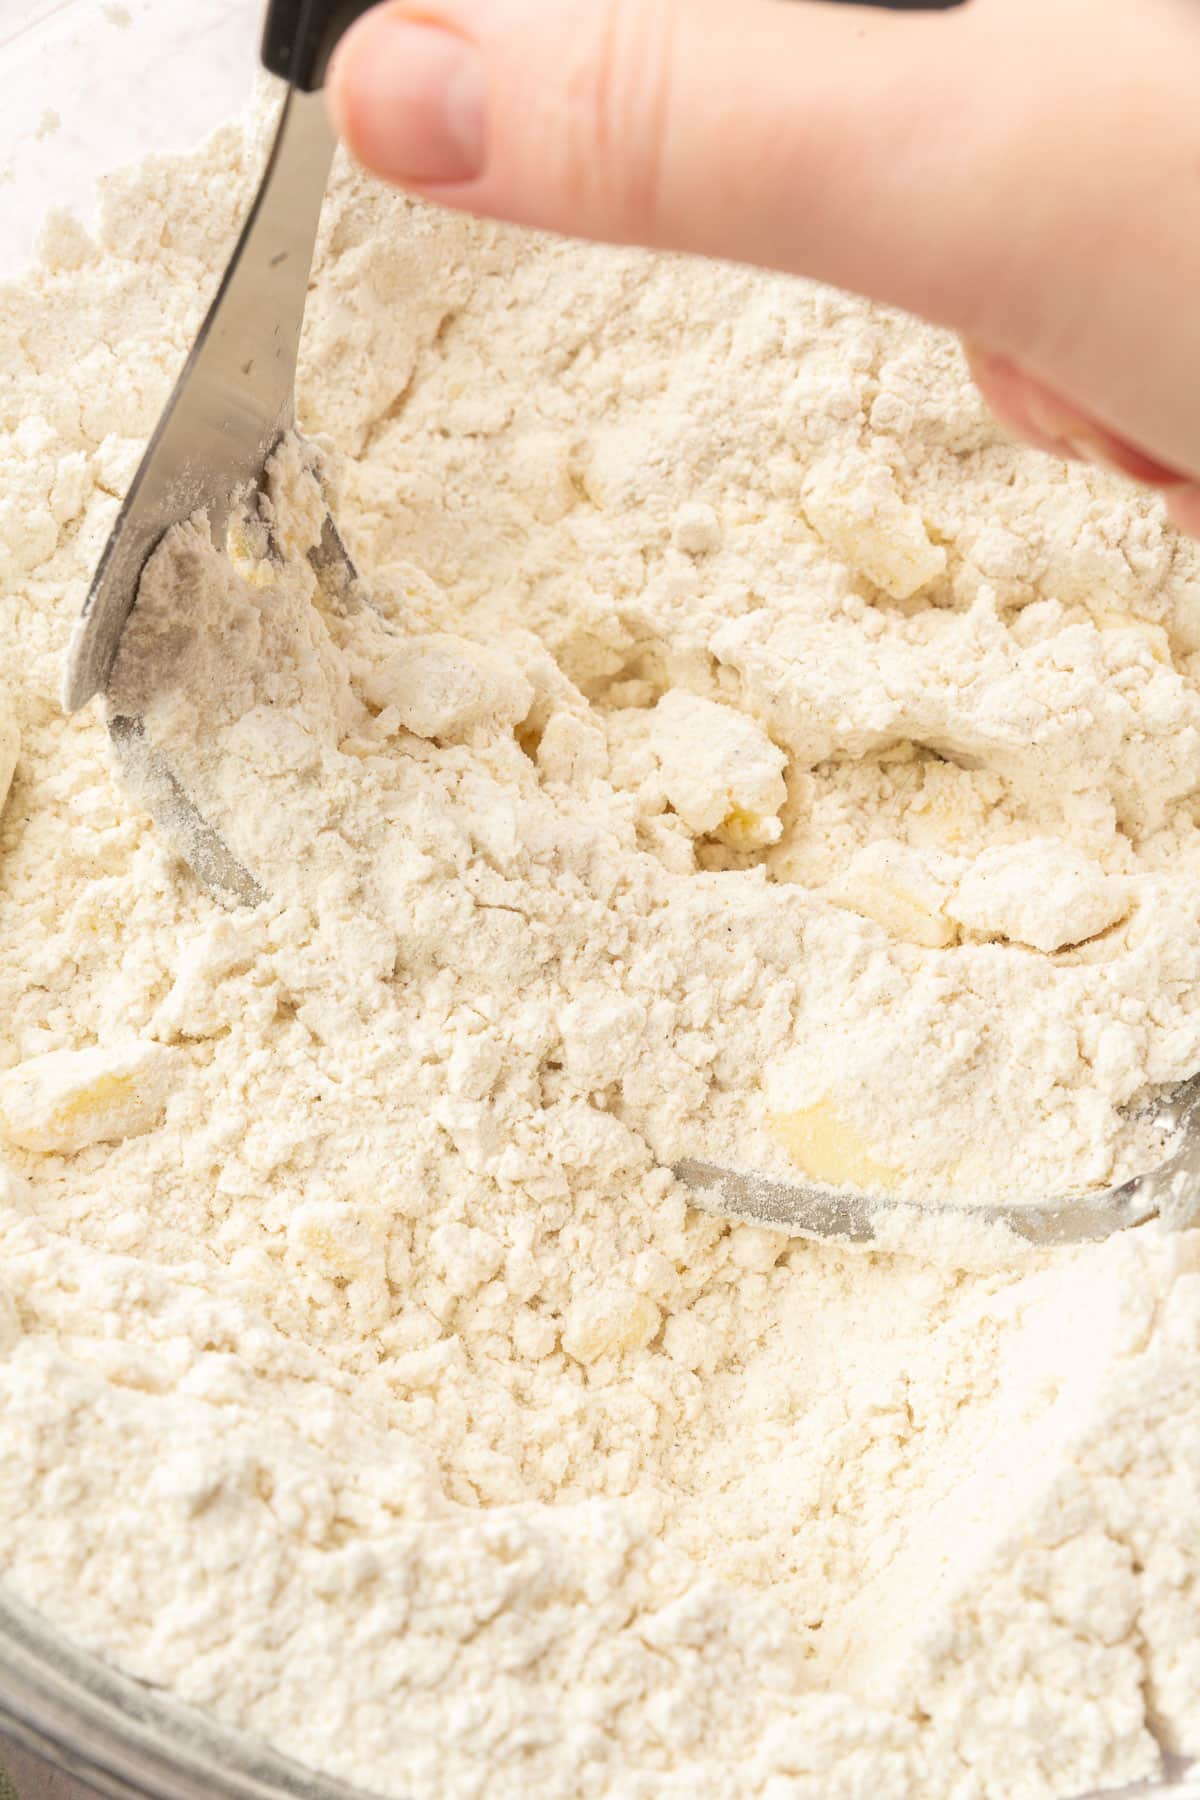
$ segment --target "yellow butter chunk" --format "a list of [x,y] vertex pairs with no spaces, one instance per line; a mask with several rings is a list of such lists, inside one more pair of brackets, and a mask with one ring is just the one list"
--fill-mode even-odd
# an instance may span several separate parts
[[798,1169],[814,1181],[833,1187],[848,1187],[870,1192],[894,1190],[902,1181],[898,1172],[877,1160],[864,1140],[827,1101],[805,1108],[769,1116],[769,1129]]
[[883,840],[867,845],[855,855],[845,873],[829,887],[829,896],[834,902],[875,921],[893,937],[929,948],[944,948],[956,942],[959,927],[941,911],[950,889],[935,877],[922,855],[894,840]]
[[695,835],[716,837],[739,849],[759,849],[777,843],[783,830],[778,815],[786,799],[785,756],[756,720],[732,706],[678,690],[671,690],[659,700],[651,724],[651,746],[659,764],[664,793],[670,805]]
[[898,494],[891,472],[862,457],[822,462],[811,470],[804,489],[804,510],[813,529],[836,554],[893,599],[906,600],[946,572],[946,552],[930,539],[921,512]]
[[19,731],[13,712],[10,698],[6,690],[0,686],[0,810],[4,806],[15,771],[20,744]]
[[570,1306],[562,1336],[563,1349],[579,1363],[589,1364],[609,1354],[619,1354],[644,1347],[659,1331],[662,1316],[657,1305],[646,1296],[625,1287],[616,1285],[589,1291],[575,1300]]
[[478,730],[503,731],[511,729],[527,715],[535,697],[530,683],[512,660],[478,643],[448,634],[435,633],[411,637],[366,673],[362,691],[370,704],[380,709],[394,708],[405,728],[421,738],[460,741]]
[[985,938],[1021,944],[1047,954],[1087,941],[1117,923],[1129,911],[1130,895],[1126,882],[1108,875],[1098,862],[1069,845],[1040,836],[1018,844],[991,847],[980,854],[946,905],[946,913],[966,930]]
[[20,1063],[0,1076],[0,1137],[27,1151],[70,1153],[93,1144],[118,1141],[144,1133],[157,1123],[182,1062],[181,1054],[156,1043],[138,1042],[113,1047],[100,1045],[81,1050],[54,1051]]
[[353,1281],[372,1276],[383,1267],[385,1256],[384,1238],[379,1222],[366,1216],[356,1207],[342,1203],[318,1201],[300,1205],[290,1216],[287,1229],[288,1250],[296,1262],[326,1277]]
[[1102,633],[1127,632],[1136,634],[1155,660],[1168,666],[1171,662],[1170,643],[1166,630],[1161,626],[1133,614],[1110,611],[1095,614],[1095,624]]
[[777,820],[767,821],[760,815],[746,809],[734,806],[722,821],[717,834],[733,848],[758,848],[771,841],[773,834],[777,834],[780,828]]

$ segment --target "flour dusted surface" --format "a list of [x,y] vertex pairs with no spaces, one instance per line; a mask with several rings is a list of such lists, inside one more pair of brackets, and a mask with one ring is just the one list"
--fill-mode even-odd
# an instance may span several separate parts
[[[428,213],[340,172],[327,210],[300,410],[338,449],[339,514],[376,604],[344,611],[314,591],[302,557],[313,495],[303,464],[284,459],[266,512],[284,561],[251,529],[231,571],[196,525],[178,534],[151,572],[120,676],[271,897],[259,910],[225,913],[196,887],[112,779],[98,721],[58,715],[58,658],[113,512],[233,230],[256,150],[230,131],[207,156],[112,184],[98,243],[60,223],[42,270],[1,296],[5,662],[21,747],[0,833],[0,952],[7,1033],[0,1110],[11,1174],[0,1189],[0,1543],[11,1587],[90,1645],[318,1766],[396,1797],[1053,1800],[1151,1772],[1158,1748],[1199,1749],[1200,1261],[1194,1236],[1138,1235],[1005,1268],[856,1253],[720,1223],[692,1210],[661,1164],[684,1149],[886,1171],[899,1187],[1024,1199],[1107,1181],[1142,1150],[1119,1109],[1199,1065],[1195,791],[1200,565],[1147,498],[1010,449],[984,421],[946,340],[837,296],[757,275],[549,243]],[[178,678],[147,681],[164,650]]]

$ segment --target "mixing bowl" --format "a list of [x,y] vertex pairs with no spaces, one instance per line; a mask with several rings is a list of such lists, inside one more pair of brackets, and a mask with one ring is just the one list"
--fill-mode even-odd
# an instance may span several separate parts
[[[211,1720],[119,1674],[97,1658],[80,1651],[27,1610],[0,1594],[0,1769],[7,1765],[17,1785],[18,1800],[69,1800],[95,1794],[130,1800],[299,1800],[356,1800],[351,1788],[300,1769],[243,1734],[224,1729]],[[1170,1795],[1175,1800],[1200,1800],[1200,1770],[1190,1775],[1178,1764],[1164,1781],[1105,1795],[1104,1800],[1144,1800]]]
[[[27,1611],[0,1597],[0,1767],[7,1757],[21,1800],[67,1800],[90,1794],[172,1800],[352,1800],[350,1788],[312,1775],[252,1741],[119,1675],[96,1658],[79,1652]],[[1200,1773],[1190,1777],[1178,1768],[1167,1781],[1107,1795],[1106,1800],[1148,1800],[1169,1794],[1176,1800],[1200,1800]],[[5,1733],[20,1749],[4,1746]],[[64,1778],[59,1786],[49,1768]]]
[[[47,206],[61,203],[87,213],[97,175],[156,150],[186,150],[242,105],[254,80],[254,46],[262,0],[190,0],[186,9],[146,0],[2,0],[0,7],[0,177],[4,182],[0,221],[0,274],[28,260]],[[352,1800],[351,1789],[302,1769],[244,1735],[234,1732],[122,1675],[57,1632],[0,1589],[0,1769],[9,1768],[21,1800],[65,1800],[81,1795],[141,1796],[148,1800]],[[1165,1781],[1126,1791],[1125,1798],[1173,1795],[1175,1800],[1200,1800],[1200,1772],[1176,1764]]]

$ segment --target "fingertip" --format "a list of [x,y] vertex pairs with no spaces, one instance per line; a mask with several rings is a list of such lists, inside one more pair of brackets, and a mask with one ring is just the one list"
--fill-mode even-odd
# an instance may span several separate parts
[[328,102],[335,128],[351,153],[370,171],[398,185],[422,187],[472,182],[482,170],[485,156],[485,99],[482,63],[474,44],[429,19],[411,16],[405,6],[376,7],[355,24],[340,43],[327,80]]
[[352,152],[356,154],[353,140],[354,122],[354,97],[356,85],[356,68],[359,55],[364,49],[368,52],[381,8],[375,8],[356,20],[340,38],[332,54],[326,74],[324,91],[327,110],[337,135]]
[[1014,435],[1038,449],[1062,459],[1081,462],[1145,485],[1189,492],[1193,486],[1187,478],[1108,429],[1091,414],[1005,356],[965,342],[968,365],[986,403],[1001,424]]
[[1184,482],[1166,491],[1167,512],[1173,523],[1182,531],[1194,537],[1200,538],[1200,483]]
[[1063,458],[1074,458],[1076,454],[1071,445],[1058,435],[1047,430],[1035,418],[1029,404],[1029,383],[1024,375],[1010,359],[968,342],[964,346],[971,374],[987,407],[1001,426],[1016,438],[1043,452]]

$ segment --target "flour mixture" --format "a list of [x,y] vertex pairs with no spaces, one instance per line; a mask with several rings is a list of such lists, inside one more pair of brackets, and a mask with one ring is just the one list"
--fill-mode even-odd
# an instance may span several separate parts
[[873,1257],[720,1222],[695,1211],[665,1166],[682,1152],[925,1196],[1029,1202],[1114,1181],[1152,1157],[1136,1103],[1200,1066],[1200,553],[1166,528],[1158,501],[1007,445],[985,418],[950,340],[851,299],[776,277],[538,239],[422,209],[339,168],[324,219],[299,398],[305,430],[324,436],[366,598],[322,595],[305,559],[323,510],[307,452],[289,443],[226,559],[198,519],[172,534],[149,568],[115,681],[270,897],[258,910],[222,911],[115,783],[99,721],[59,714],[59,659],[115,510],[226,252],[262,149],[258,127],[109,183],[96,233],[57,220],[37,271],[0,293],[0,563],[5,684],[0,776],[16,767],[1,827],[0,1568],[10,1589],[92,1648],[319,1768],[398,1800],[1058,1800],[1153,1773],[1163,1750],[1200,1751],[1200,1238],[1146,1229],[1092,1248],[1007,1262],[930,1237]]

